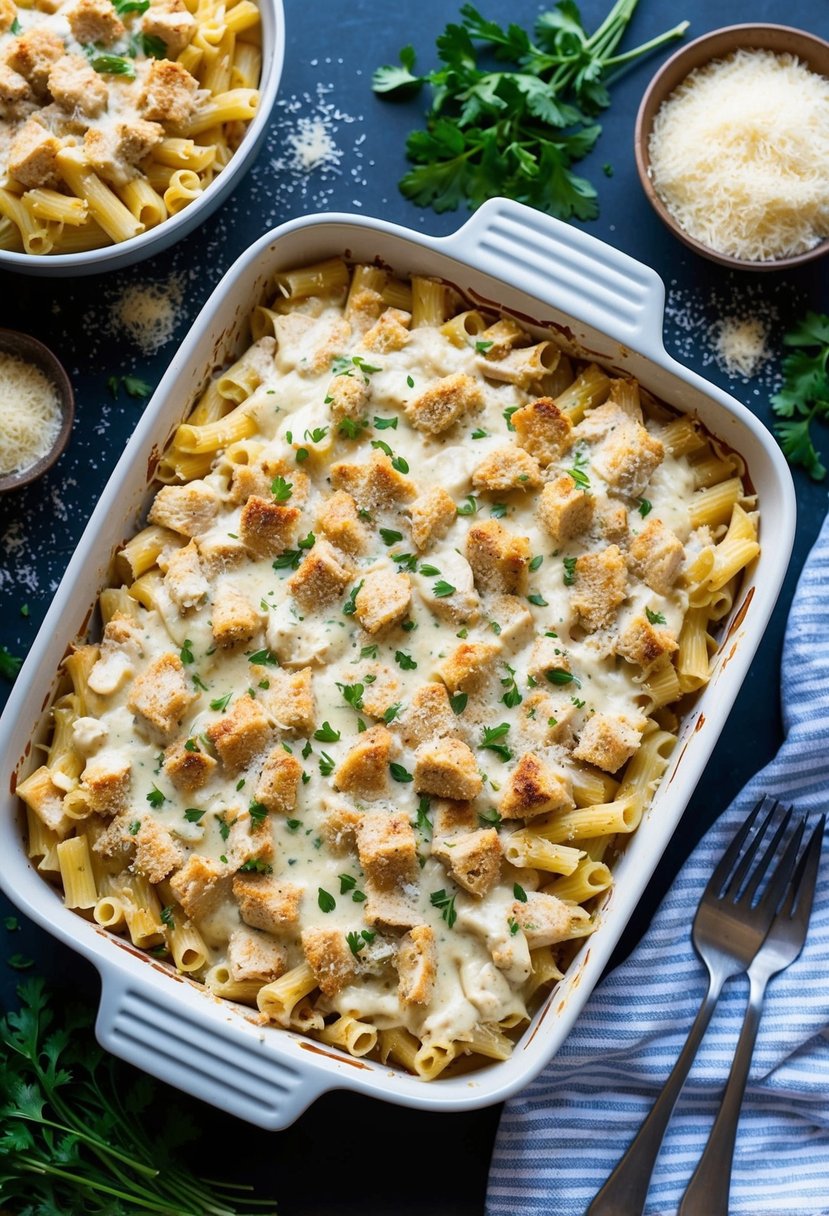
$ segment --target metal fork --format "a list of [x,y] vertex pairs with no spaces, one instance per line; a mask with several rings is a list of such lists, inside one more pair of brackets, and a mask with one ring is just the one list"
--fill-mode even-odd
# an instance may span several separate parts
[[[787,833],[793,812],[789,807],[755,866],[751,868],[781,804],[767,797],[761,799],[736,834],[715,869],[703,893],[693,922],[692,941],[709,973],[708,988],[683,1049],[657,1101],[623,1157],[590,1206],[585,1216],[642,1216],[651,1176],[671,1116],[726,980],[746,971],[763,943],[793,871],[806,820],[800,820],[775,868],[761,897],[755,902],[758,890]],[[760,827],[743,852],[747,838],[762,811],[766,813]]]
[[733,1155],[740,1110],[746,1085],[767,985],[771,978],[794,962],[800,953],[806,938],[819,866],[825,821],[823,815],[813,832],[799,863],[784,903],[774,920],[760,951],[749,968],[750,997],[730,1074],[719,1111],[705,1149],[680,1205],[678,1216],[727,1216]]

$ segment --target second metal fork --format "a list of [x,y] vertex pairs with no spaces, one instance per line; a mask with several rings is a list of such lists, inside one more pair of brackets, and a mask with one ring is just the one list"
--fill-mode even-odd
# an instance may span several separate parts
[[[759,900],[754,900],[789,827],[793,811],[789,807],[755,866],[751,869],[761,845],[766,839],[780,804],[765,797],[755,807],[726,850],[703,892],[694,920],[692,940],[709,973],[708,989],[681,1053],[657,1101],[629,1148],[590,1206],[586,1216],[638,1216],[644,1209],[651,1176],[671,1116],[726,980],[746,971],[763,943],[792,874],[806,822],[800,819]],[[766,816],[744,853],[742,848],[762,811]]]

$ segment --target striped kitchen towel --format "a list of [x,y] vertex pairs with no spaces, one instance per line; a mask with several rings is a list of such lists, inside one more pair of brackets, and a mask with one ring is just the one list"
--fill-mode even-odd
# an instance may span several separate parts
[[[690,927],[698,900],[715,864],[740,822],[764,792],[813,811],[829,809],[829,517],[803,570],[789,618],[784,645],[781,679],[785,740],[775,759],[754,777],[694,850],[635,952],[595,990],[565,1044],[540,1076],[504,1107],[491,1165],[487,1201],[487,1216],[582,1216],[643,1122],[679,1054],[706,987],[705,972],[690,943]],[[740,1122],[731,1189],[730,1216],[829,1215],[829,838],[827,834],[807,943],[797,963],[771,981]],[[748,982],[741,976],[727,984],[665,1138],[645,1209],[646,1216],[673,1216],[705,1144],[732,1059],[745,1008]]]

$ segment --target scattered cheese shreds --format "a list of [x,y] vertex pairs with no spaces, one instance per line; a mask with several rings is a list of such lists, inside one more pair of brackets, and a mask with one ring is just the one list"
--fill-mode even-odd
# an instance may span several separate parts
[[716,61],[691,73],[661,106],[655,118],[649,145],[652,181],[663,203],[690,236],[720,253],[751,261],[768,261],[805,252],[829,235],[829,80],[812,72],[794,56],[762,50],[740,50],[727,59]]
[[5,353],[0,353],[0,476],[28,469],[49,451],[58,435],[61,421],[60,400],[56,386],[38,367],[19,358]]
[[130,286],[120,295],[113,307],[113,318],[116,324],[144,354],[152,354],[171,339],[180,317],[183,294],[183,287],[179,276],[171,276],[167,281],[143,286]]
[[771,357],[771,351],[767,342],[768,334],[767,328],[759,318],[748,318],[726,317],[716,327],[713,337],[716,354],[727,372],[732,376],[739,375],[746,379],[752,378],[763,363]]

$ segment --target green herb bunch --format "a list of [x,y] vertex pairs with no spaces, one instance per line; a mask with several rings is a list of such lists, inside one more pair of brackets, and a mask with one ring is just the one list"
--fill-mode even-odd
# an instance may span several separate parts
[[160,1122],[153,1101],[157,1088],[149,1078],[133,1073],[97,1047],[90,1032],[91,1020],[87,1012],[63,1012],[58,1026],[42,979],[23,982],[18,990],[22,1007],[0,1019],[0,1206],[17,1216],[130,1216],[145,1212],[174,1216],[257,1216],[275,1213],[274,1202],[245,1199],[247,1187],[201,1181],[175,1160],[176,1148],[197,1136],[182,1111],[168,1111]]
[[815,481],[825,479],[826,469],[813,442],[811,426],[814,419],[829,420],[829,316],[809,312],[801,322],[783,337],[784,346],[796,349],[783,360],[783,387],[770,398],[777,419],[774,429],[789,463],[802,465]]
[[[688,21],[625,53],[615,53],[639,0],[617,0],[597,30],[588,36],[575,0],[560,0],[553,9],[539,14],[533,37],[515,23],[504,28],[485,18],[469,3],[461,8],[461,24],[450,23],[436,41],[441,66],[423,75],[414,74],[415,52],[409,45],[400,52],[401,65],[380,67],[373,75],[373,90],[386,97],[409,98],[427,83],[433,90],[431,106],[426,115],[426,130],[413,131],[407,140],[406,154],[415,167],[399,182],[402,193],[414,202],[440,211],[455,210],[463,199],[473,208],[494,195],[505,195],[563,219],[592,219],[598,215],[597,192],[589,181],[572,173],[571,166],[591,152],[602,130],[592,118],[610,104],[609,80],[635,59],[684,34]],[[505,65],[499,70],[489,70],[478,63],[480,54]]]

